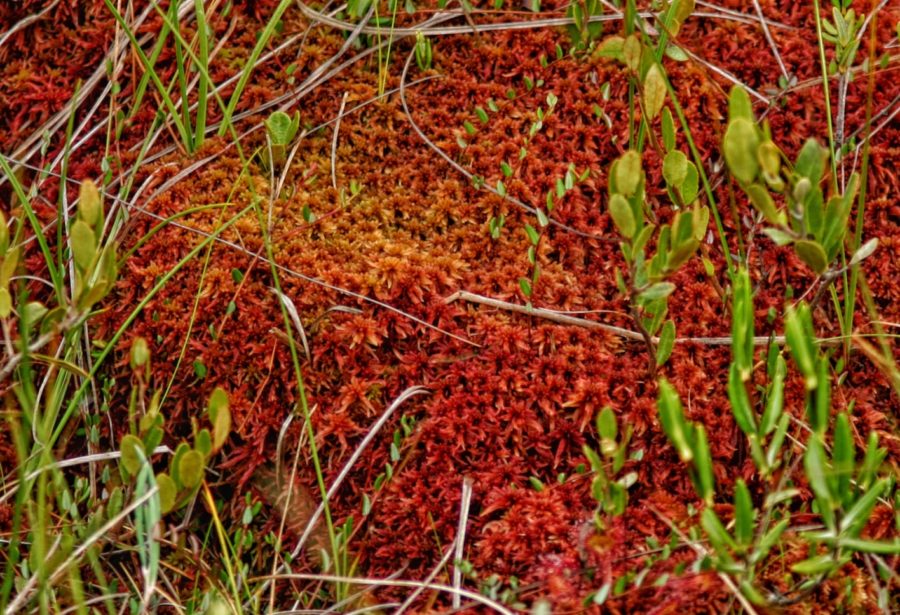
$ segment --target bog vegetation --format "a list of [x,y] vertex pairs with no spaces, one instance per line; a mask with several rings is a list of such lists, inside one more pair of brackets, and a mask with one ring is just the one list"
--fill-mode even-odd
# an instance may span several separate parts
[[459,3],[363,0],[317,5],[300,1],[25,1],[0,12],[0,292],[2,427],[0,431],[0,611],[18,612],[390,612],[470,609],[502,612],[654,611],[666,604],[690,612],[896,612],[900,607],[900,491],[898,487],[900,223],[898,156],[900,9],[888,1],[733,2],[600,0]]

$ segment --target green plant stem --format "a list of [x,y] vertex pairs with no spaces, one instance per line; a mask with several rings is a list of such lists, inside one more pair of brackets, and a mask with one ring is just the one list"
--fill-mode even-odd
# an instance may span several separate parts
[[825,109],[831,155],[830,159],[832,176],[832,186],[836,188],[837,177],[837,173],[835,143],[830,95],[829,78],[822,29],[822,21],[820,11],[819,0],[813,0],[813,5],[816,24],[816,28],[819,52],[820,66],[822,74],[823,91],[825,104]]
[[695,165],[699,173],[716,227],[726,263],[726,268],[730,277],[734,275],[736,271],[733,263],[724,228],[713,191],[706,172],[703,160],[693,138],[692,133],[686,117],[678,99],[675,91],[668,78],[667,74],[663,72],[663,79],[680,124],[685,132],[685,137]]
[[195,0],[195,14],[197,23],[199,46],[199,65],[205,69],[199,72],[198,95],[197,108],[194,131],[195,148],[199,150],[205,138],[208,97],[208,91],[210,84],[207,68],[209,64],[210,29],[208,24],[203,0]]
[[[241,77],[238,82],[225,110],[218,133],[220,137],[225,135],[232,124],[231,119],[252,72],[262,52],[274,33],[277,25],[287,8],[294,4],[293,0],[281,0],[260,36],[244,67]],[[111,0],[103,0],[107,3]]]
[[[877,25],[878,15],[876,11],[869,27],[869,42],[868,71],[865,126],[863,134],[863,147],[860,171],[860,184],[857,199],[857,208],[855,226],[851,250],[851,254],[856,252],[861,245],[865,219],[865,210],[868,182],[870,158],[870,139],[873,110],[873,99],[875,87],[875,56],[877,40]],[[853,328],[853,317],[855,310],[856,294],[860,273],[860,264],[858,263],[850,267],[849,277],[844,273],[844,285],[845,289],[842,329],[845,339],[843,346],[843,352],[845,359],[849,358],[851,335]]]

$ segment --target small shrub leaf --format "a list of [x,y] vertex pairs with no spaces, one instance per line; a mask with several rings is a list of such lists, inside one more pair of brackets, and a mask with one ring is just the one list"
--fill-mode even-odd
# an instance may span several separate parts
[[174,508],[178,491],[174,481],[168,474],[162,473],[156,474],[156,481],[158,488],[160,503],[160,513],[165,514]]
[[142,440],[135,435],[129,434],[123,437],[120,444],[121,459],[120,457],[121,464],[128,474],[132,476],[136,475],[140,469],[142,464],[142,457],[144,453],[144,445]]
[[828,267],[827,257],[823,248],[818,242],[804,239],[795,242],[794,247],[795,251],[802,261],[808,265],[812,270],[818,274],[824,273]]
[[644,79],[643,88],[644,105],[647,115],[647,120],[652,120],[659,115],[665,101],[667,93],[665,79],[659,64],[654,63],[648,71]]
[[199,485],[203,478],[205,461],[203,454],[199,451],[191,449],[184,453],[179,460],[178,468],[181,481],[185,487],[191,489]]
[[611,196],[609,204],[609,211],[615,225],[622,236],[629,239],[634,235],[636,228],[636,222],[630,205],[625,197],[618,193]]
[[656,364],[658,367],[664,365],[668,360],[674,348],[676,329],[674,322],[670,319],[665,322],[662,328],[656,350]]
[[757,128],[750,120],[743,117],[739,117],[730,122],[725,134],[723,146],[723,152],[728,166],[731,172],[738,181],[744,184],[748,184],[754,181],[759,170],[759,165],[756,154],[759,143],[759,137]]

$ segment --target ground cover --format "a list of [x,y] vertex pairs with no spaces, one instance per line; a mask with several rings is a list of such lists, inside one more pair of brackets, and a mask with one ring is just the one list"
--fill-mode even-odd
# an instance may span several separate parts
[[[898,403],[896,324],[899,320],[900,208],[898,197],[897,6],[854,2],[855,12],[876,17],[859,30],[860,51],[822,83],[836,46],[824,38],[813,3],[760,2],[767,29],[752,3],[644,5],[633,21],[614,6],[578,5],[609,21],[579,50],[564,22],[533,23],[572,14],[565,4],[444,7],[355,4],[339,10],[287,2],[90,4],[61,0],[0,7],[0,146],[6,165],[0,193],[16,260],[4,325],[4,431],[0,432],[5,608],[59,610],[91,602],[99,610],[289,609],[500,609],[562,612],[889,611],[896,607]],[[742,116],[734,85],[749,92],[755,122],[783,152],[788,189],[772,190],[784,223],[746,195],[750,185],[772,187],[756,168],[749,180],[724,142]],[[819,268],[812,221],[798,158],[810,137],[818,139],[827,212],[848,192],[851,205],[835,256]],[[642,283],[640,270],[667,241],[654,234],[645,260],[629,254],[640,226],[672,224],[705,206],[708,214],[683,262]],[[735,409],[743,391],[754,400],[752,423],[764,423],[782,352],[784,440],[766,466]],[[802,301],[813,303],[809,318],[818,363],[807,371],[791,328]],[[761,525],[743,545],[740,494],[746,491]],[[776,520],[790,523],[767,554],[747,565]],[[678,415],[660,380],[671,384],[684,406],[684,438],[665,418]],[[698,442],[706,437],[715,494],[706,494]],[[766,227],[794,228],[795,218],[811,225],[785,245]],[[85,179],[101,187],[105,216],[92,214]],[[872,433],[885,452],[867,479],[867,447]],[[735,340],[745,331],[765,338],[750,355]],[[94,303],[79,293],[107,278],[114,280]],[[76,223],[91,232],[87,257],[81,258]],[[619,175],[628,154],[640,150],[638,171]],[[105,269],[101,246],[116,250],[118,270]],[[206,118],[179,100],[183,88],[190,103],[206,99]],[[848,188],[860,169],[866,180],[858,200]],[[610,215],[616,196],[628,201],[629,214]],[[722,539],[707,510],[738,538]],[[828,451],[828,463],[814,458],[817,437]],[[321,491],[340,481],[320,514]],[[673,22],[679,5],[689,5],[682,24]],[[747,366],[738,389],[729,374]],[[177,22],[181,38],[161,35]],[[647,296],[665,294],[665,310]]]

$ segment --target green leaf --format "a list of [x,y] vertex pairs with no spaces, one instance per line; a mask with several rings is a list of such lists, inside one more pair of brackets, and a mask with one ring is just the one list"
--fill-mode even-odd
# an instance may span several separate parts
[[160,504],[160,510],[161,514],[165,514],[174,508],[178,491],[174,481],[171,477],[164,473],[159,473],[155,476],[158,489]]
[[879,245],[879,240],[877,237],[869,240],[860,247],[853,255],[850,261],[850,266],[856,265],[873,254]]
[[854,538],[858,537],[861,532],[867,523],[878,498],[882,493],[888,484],[888,479],[882,479],[877,482],[853,504],[842,517],[841,522],[841,531],[849,536]]
[[887,454],[887,450],[878,446],[878,434],[873,430],[869,434],[865,456],[860,466],[857,477],[857,488],[861,490],[868,489],[875,477]]
[[778,421],[774,432],[770,441],[766,456],[766,463],[769,468],[774,468],[778,460],[778,453],[781,452],[781,448],[789,426],[791,417],[787,414],[782,414]]
[[674,322],[670,319],[664,323],[659,339],[656,350],[656,363],[657,367],[662,366],[669,358],[674,348],[676,330]]
[[597,47],[593,54],[596,58],[608,58],[625,63],[624,48],[625,40],[622,36],[610,36],[603,40]]
[[745,580],[740,583],[740,590],[743,595],[754,604],[758,606],[767,606],[769,603],[768,599],[755,588],[751,580]]
[[[849,217],[859,186],[859,174],[852,174],[845,192],[842,196],[830,199],[825,215],[825,227],[822,240],[829,262],[834,260],[843,244],[847,230]],[[870,254],[870,252],[864,252],[862,246],[851,260],[851,266],[859,262]],[[874,250],[874,246],[867,246],[865,250]],[[858,259],[857,254],[861,255]]]
[[703,425],[695,425],[695,441],[693,446],[694,454],[694,463],[697,474],[697,480],[701,496],[709,507],[712,505],[715,487],[712,461],[705,429]]
[[631,206],[622,194],[617,193],[612,195],[609,202],[609,211],[615,225],[622,236],[629,239],[633,236],[636,230],[636,223]]
[[629,150],[619,158],[618,158],[613,168],[615,184],[615,191],[627,197],[633,196],[637,190],[642,178],[643,171],[642,170],[641,156],[636,150]]
[[176,448],[175,452],[170,461],[170,476],[172,477],[179,489],[184,486],[180,476],[179,469],[181,457],[192,449],[186,442],[181,442]]
[[0,213],[0,262],[4,258],[9,246],[9,230],[6,217],[1,210]]
[[816,354],[813,342],[809,334],[810,323],[809,307],[802,303],[799,307],[788,306],[785,317],[785,337],[794,359],[804,376],[807,390],[814,390],[818,385],[818,377],[815,358]]
[[180,457],[178,467],[179,476],[183,485],[187,488],[191,489],[199,485],[203,478],[205,462],[203,455],[200,451],[194,450],[189,450]]
[[532,293],[532,289],[530,281],[526,278],[523,277],[519,279],[519,285],[521,290],[523,294],[526,298],[530,298]]
[[145,366],[150,359],[150,351],[146,339],[139,336],[132,341],[130,352],[130,363],[132,369],[137,369]]
[[194,444],[194,448],[200,452],[207,458],[213,450],[212,437],[210,431],[204,428],[199,431],[195,437]]
[[205,364],[200,360],[195,360],[192,365],[196,377],[202,380],[206,378],[208,370]]
[[757,155],[759,163],[763,171],[771,178],[777,178],[780,172],[782,155],[780,150],[771,140],[767,140],[761,143],[757,151]]
[[131,434],[126,434],[122,439],[120,443],[120,450],[121,454],[120,461],[122,466],[129,475],[133,476],[137,474],[140,469],[142,464],[142,460],[145,456],[144,445],[142,440],[136,436]]
[[677,187],[683,202],[688,205],[694,202],[698,195],[699,191],[699,176],[696,167],[693,162],[688,162],[686,166],[686,171],[685,176],[681,184]]
[[615,440],[617,436],[618,430],[615,414],[611,407],[605,406],[597,416],[596,423],[598,434],[601,439]]
[[12,297],[8,289],[4,286],[0,286],[0,318],[7,319],[12,312]]
[[539,241],[540,237],[539,233],[535,228],[528,224],[526,224],[524,229],[529,240],[532,245],[537,245]]
[[828,267],[827,257],[822,246],[817,242],[810,240],[801,239],[794,243],[794,248],[797,254],[812,270],[818,274],[824,273]]
[[88,179],[82,183],[79,192],[78,213],[80,218],[92,228],[97,228],[103,218],[103,210],[101,198],[99,191],[96,185],[92,180]]
[[664,158],[662,171],[665,180],[672,188],[676,188],[680,187],[686,177],[688,164],[687,156],[682,152],[678,150],[671,150]]
[[641,301],[648,302],[666,298],[675,290],[675,285],[670,282],[658,282],[651,285],[642,291],[639,296]]
[[583,447],[583,453],[590,463],[591,469],[595,472],[603,472],[603,462],[599,455],[589,446],[586,443]]
[[714,511],[711,507],[706,507],[701,514],[701,524],[711,543],[717,551],[724,551],[727,549],[733,549],[737,547],[734,539],[725,528]]
[[684,463],[692,460],[694,455],[693,450],[688,438],[688,427],[683,412],[683,408],[677,393],[665,378],[659,380],[659,391],[657,403],[658,415],[664,431],[678,452],[679,456]]
[[661,113],[661,130],[665,149],[670,152],[675,148],[676,142],[676,133],[674,121],[671,112],[668,107],[664,107]]
[[754,311],[751,284],[748,271],[742,267],[735,275],[733,285],[732,332],[732,352],[734,364],[738,371],[741,383],[748,380],[753,369],[754,341]]
[[750,545],[753,539],[755,523],[755,515],[749,490],[743,479],[737,479],[735,487],[735,537],[738,543],[742,545]]
[[680,47],[676,45],[670,44],[666,46],[665,55],[671,59],[678,62],[686,62],[690,59],[686,52]]
[[856,453],[850,423],[846,413],[842,412],[837,415],[835,422],[832,451],[832,460],[837,484],[836,496],[843,506],[849,505],[852,500],[853,494],[850,488],[850,480],[855,468],[855,459]]
[[820,182],[823,177],[828,157],[828,150],[822,146],[814,139],[811,138],[806,141],[801,149],[794,167],[795,174],[799,176],[808,178],[812,185],[815,186]]
[[829,554],[824,554],[809,558],[791,566],[791,570],[796,573],[809,576],[822,574],[836,568],[838,564]]
[[820,435],[813,433],[809,439],[804,457],[804,467],[806,476],[811,488],[822,504],[830,509],[833,508],[834,498],[829,483],[828,477],[831,469],[828,467],[823,444]]
[[291,142],[296,134],[299,123],[299,115],[295,116],[297,120],[296,124],[289,115],[282,111],[274,111],[265,122],[270,139],[273,145],[280,146],[286,146]]
[[31,325],[36,325],[48,312],[47,308],[40,301],[32,301],[25,304],[20,313],[21,319]]
[[688,18],[694,11],[695,4],[694,0],[674,0],[670,10],[671,20],[668,29],[670,36],[673,38],[677,37],[681,27]]
[[766,187],[758,183],[753,183],[745,188],[751,203],[764,217],[769,223],[783,226],[785,223],[784,215],[777,210],[774,201]]
[[729,96],[728,107],[728,115],[730,122],[739,119],[744,119],[751,123],[755,120],[752,108],[752,104],[749,96],[746,90],[742,87],[738,85],[734,85],[731,89]]
[[655,225],[651,224],[644,225],[641,230],[637,235],[632,244],[633,253],[636,254],[644,249],[652,234],[655,229]]
[[766,405],[761,422],[759,431],[761,435],[768,435],[776,426],[783,412],[784,394],[784,382],[786,374],[786,363],[783,357],[779,354],[776,360],[776,365],[772,381],[766,401]]
[[659,65],[654,63],[650,68],[644,78],[643,89],[644,107],[646,111],[648,121],[654,119],[660,112],[664,104],[667,92],[665,78]]
[[623,44],[623,55],[626,66],[633,71],[637,71],[640,66],[642,52],[643,48],[638,37],[634,34],[630,34],[625,40]]
[[751,557],[752,562],[756,562],[764,560],[773,547],[778,543],[782,534],[788,526],[791,518],[787,516],[772,527],[763,536]]
[[743,432],[749,436],[757,433],[755,418],[744,382],[741,377],[739,368],[737,363],[732,363],[729,373],[728,386],[728,394],[732,409],[733,414],[738,425]]
[[886,555],[896,555],[900,554],[900,540],[895,539],[891,542],[870,540],[854,538],[842,538],[840,544],[844,547],[858,552],[879,554]]
[[790,244],[796,239],[793,235],[787,232],[774,228],[764,228],[763,233],[771,239],[777,246],[785,246]]
[[759,164],[757,158],[757,149],[759,145],[759,136],[757,127],[748,119],[738,117],[730,122],[725,134],[723,146],[723,152],[728,166],[731,172],[738,181],[744,184],[749,184],[755,180],[759,170]]
[[94,232],[88,223],[83,220],[77,220],[71,225],[69,240],[74,260],[77,267],[83,273],[87,272],[97,257],[97,241]]

